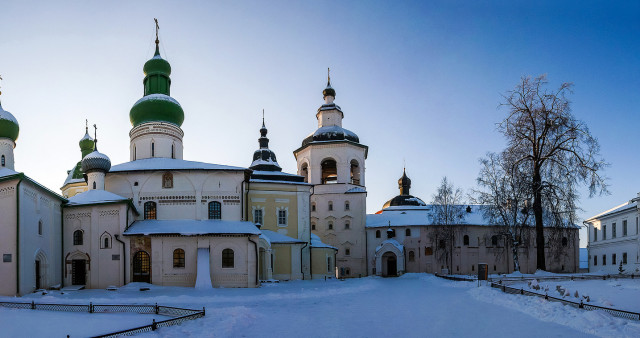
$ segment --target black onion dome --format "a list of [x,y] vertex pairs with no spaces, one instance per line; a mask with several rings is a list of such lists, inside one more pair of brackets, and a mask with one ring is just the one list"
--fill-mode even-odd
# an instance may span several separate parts
[[88,173],[92,171],[101,171],[105,172],[105,173],[109,171],[111,167],[111,163],[109,157],[97,151],[97,149],[84,157],[81,164],[82,170],[83,172]]
[[274,152],[268,148],[269,138],[268,140],[267,135],[268,131],[265,125],[263,120],[262,126],[260,130],[261,137],[258,139],[260,148],[254,152],[253,158],[253,162],[249,168],[253,170],[260,171],[283,171],[277,162],[276,156]]
[[392,206],[426,206],[426,202],[425,204],[420,198],[412,196],[413,195],[398,195],[385,203],[383,206],[383,209]]
[[326,88],[323,91],[323,98],[327,96],[333,96],[335,99],[336,95],[336,91],[331,87],[330,83],[328,83]]
[[413,196],[409,194],[410,189],[411,185],[411,181],[406,174],[406,170],[403,170],[403,175],[398,181],[400,195],[397,196],[388,201],[384,204],[383,209],[392,206],[426,206],[426,204],[419,198]]
[[353,132],[344,128],[337,126],[326,126],[317,129],[314,133],[306,137],[302,142],[303,147],[309,144],[314,142],[331,141],[340,141],[344,140],[359,143],[359,137]]

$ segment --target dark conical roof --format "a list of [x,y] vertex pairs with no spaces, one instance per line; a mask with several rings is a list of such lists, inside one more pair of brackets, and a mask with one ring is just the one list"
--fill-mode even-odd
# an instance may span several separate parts
[[267,136],[268,131],[265,125],[263,117],[263,123],[260,132],[261,136],[258,140],[259,142],[260,148],[254,152],[253,158],[253,162],[249,168],[253,170],[264,171],[283,171],[277,162],[276,156],[274,152],[268,148],[269,140]]

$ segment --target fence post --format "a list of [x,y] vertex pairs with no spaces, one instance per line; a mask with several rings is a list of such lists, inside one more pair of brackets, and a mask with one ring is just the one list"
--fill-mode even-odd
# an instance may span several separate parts
[[523,289],[524,288],[521,288],[520,293],[522,296],[524,294]]
[[94,311],[92,302],[90,302],[89,309],[89,313],[93,313]]
[[35,304],[33,300],[31,303],[31,309],[35,310],[33,309],[35,309]]
[[506,286],[504,285],[502,285],[502,291],[505,292],[506,292]]
[[544,296],[545,300],[548,300],[548,295],[549,294],[545,293],[545,298]]
[[158,314],[159,312],[159,308],[157,302],[155,305],[155,314]]
[[204,317],[206,314],[205,307],[204,306],[202,312]]
[[152,331],[155,331],[157,329],[157,325],[155,319],[153,319],[152,325],[151,329],[152,327]]
[[584,307],[583,301],[581,299],[579,306],[580,309],[583,309]]

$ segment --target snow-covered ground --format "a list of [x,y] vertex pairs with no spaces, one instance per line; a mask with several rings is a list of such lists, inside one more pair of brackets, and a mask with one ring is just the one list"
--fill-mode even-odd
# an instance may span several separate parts
[[[207,307],[206,317],[144,335],[144,337],[228,337],[249,336],[272,337],[394,337],[398,336],[415,337],[435,336],[444,337],[488,336],[493,337],[581,337],[590,336],[613,337],[640,337],[640,322],[617,318],[601,312],[580,310],[534,297],[506,294],[486,286],[478,288],[476,282],[457,282],[445,280],[426,274],[407,274],[398,278],[385,278],[371,277],[343,281],[331,280],[298,281],[268,284],[256,289],[220,289],[200,290],[189,288],[151,286],[149,291],[138,291],[139,285],[130,285],[117,291],[87,290],[66,293],[52,292],[46,295],[34,294],[22,298],[21,301],[79,303],[148,303],[193,308]],[[21,332],[20,327],[35,322],[30,311],[23,317],[15,316],[10,320],[0,322],[0,337],[6,332]],[[83,318],[70,320],[85,326],[94,326]],[[69,332],[72,337],[91,334],[86,331]],[[75,318],[79,314],[57,313]],[[0,301],[13,298],[0,297]]]
[[[540,290],[535,290],[530,287],[528,283],[514,283],[509,286],[543,294],[548,290],[548,295],[556,297],[562,297],[558,290],[559,285],[564,292],[569,294],[566,299],[578,302],[585,296],[589,296],[590,304],[608,307],[635,312],[640,312],[640,279],[609,279],[605,280],[591,280],[539,281]],[[574,297],[577,290],[578,298]]]

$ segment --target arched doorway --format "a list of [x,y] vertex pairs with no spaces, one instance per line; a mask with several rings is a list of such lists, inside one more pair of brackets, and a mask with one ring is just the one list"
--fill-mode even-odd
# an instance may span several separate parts
[[35,256],[35,288],[36,290],[40,289],[47,288],[47,275],[46,271],[47,265],[47,260],[45,254],[39,249]]
[[396,276],[398,275],[397,270],[397,258],[395,254],[391,252],[386,252],[382,257],[383,276],[385,277],[392,276]]
[[138,251],[133,258],[133,275],[132,282],[142,282],[151,283],[151,278],[150,269],[151,271],[150,257],[148,253],[144,251]]

